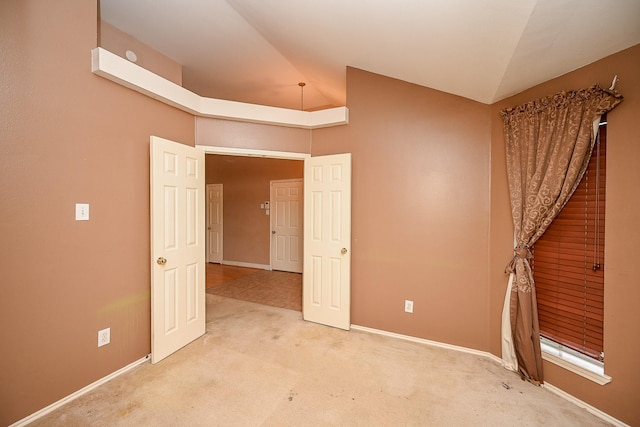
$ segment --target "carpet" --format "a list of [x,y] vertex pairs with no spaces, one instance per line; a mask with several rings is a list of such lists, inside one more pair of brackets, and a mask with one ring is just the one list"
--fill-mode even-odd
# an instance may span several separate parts
[[301,313],[208,294],[206,334],[156,365],[145,363],[97,388],[36,421],[29,427],[146,426],[161,427],[270,426],[364,426],[426,426],[483,427],[506,426],[530,427],[547,426],[580,427],[604,427],[610,425],[590,413],[544,389],[520,380],[519,376],[487,358],[359,331],[345,331],[303,321]]
[[210,294],[266,305],[298,311],[302,311],[302,274],[277,271],[272,271],[262,270],[252,274],[236,279],[226,283],[208,288],[206,292]]

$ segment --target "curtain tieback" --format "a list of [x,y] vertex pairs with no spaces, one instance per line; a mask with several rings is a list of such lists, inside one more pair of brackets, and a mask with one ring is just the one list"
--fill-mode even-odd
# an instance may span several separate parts
[[521,247],[523,246],[517,246],[514,250],[514,256],[508,264],[505,269],[505,273],[508,274],[515,272],[516,263],[518,259],[529,259],[534,258],[528,246]]

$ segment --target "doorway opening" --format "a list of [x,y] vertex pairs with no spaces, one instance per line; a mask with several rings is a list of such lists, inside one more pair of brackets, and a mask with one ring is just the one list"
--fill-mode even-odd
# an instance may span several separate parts
[[[220,216],[221,255],[218,259],[210,257],[212,250],[207,249],[206,283],[207,293],[300,311],[302,306],[302,232],[292,233],[290,211],[298,209],[300,215],[295,216],[293,224],[302,227],[302,188],[304,160],[309,155],[296,153],[248,153],[246,149],[231,153],[226,147],[221,154],[215,147],[197,147],[206,152],[206,181],[208,194],[211,185],[216,184],[223,190],[219,197],[225,201],[219,204],[207,202],[207,210],[224,206]],[[288,195],[297,191],[289,191],[286,183],[299,183],[299,203],[289,197],[282,198],[283,188]],[[207,238],[212,244],[218,241],[211,236],[215,221],[207,222]],[[299,265],[294,270],[282,262],[286,260],[291,261],[292,255],[294,261],[299,259]],[[276,195],[272,189],[275,183],[278,190]],[[292,241],[296,246],[292,252],[290,245]],[[207,218],[216,217],[208,212]]]

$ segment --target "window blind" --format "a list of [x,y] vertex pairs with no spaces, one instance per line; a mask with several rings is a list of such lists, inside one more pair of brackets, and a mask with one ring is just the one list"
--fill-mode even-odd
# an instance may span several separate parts
[[603,344],[604,276],[605,191],[606,187],[606,115],[602,118],[598,136],[587,170],[577,189],[563,209],[535,245],[533,249],[534,256],[532,265],[536,291],[541,335],[549,339],[600,361],[604,361]]

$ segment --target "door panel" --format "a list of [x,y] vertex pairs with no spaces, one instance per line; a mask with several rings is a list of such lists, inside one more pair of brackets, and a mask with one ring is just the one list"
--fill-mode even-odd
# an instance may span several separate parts
[[271,199],[270,203],[272,232],[271,249],[271,267],[275,270],[302,273],[303,263],[302,253],[303,249],[303,181],[299,180],[283,180],[271,182]]
[[350,278],[351,202],[351,154],[312,157],[305,160],[304,175],[304,222],[305,226],[304,239],[303,302],[303,318],[307,320],[344,329],[350,329]]
[[152,282],[151,299],[152,335],[151,339],[152,363],[156,363],[203,334],[205,330],[205,247],[204,243],[205,207],[204,180],[204,153],[192,147],[151,136],[151,278]]

